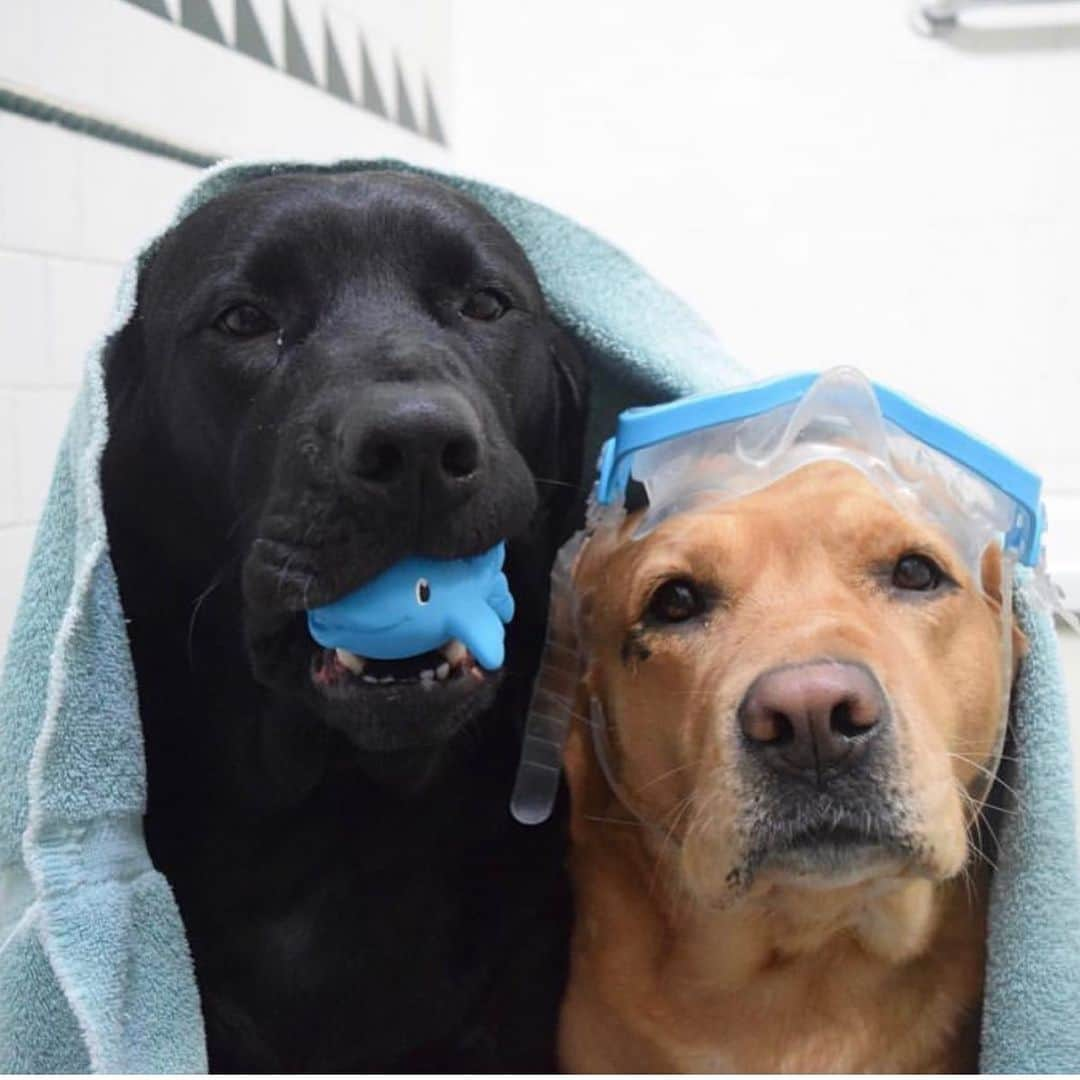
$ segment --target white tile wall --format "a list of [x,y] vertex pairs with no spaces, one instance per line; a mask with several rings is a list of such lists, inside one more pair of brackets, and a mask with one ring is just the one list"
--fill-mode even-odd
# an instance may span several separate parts
[[[0,637],[3,653],[36,523],[87,347],[104,328],[122,265],[145,236],[160,229],[198,171],[174,161],[123,148],[46,123],[0,111]],[[195,149],[233,155],[396,156],[437,165],[448,163],[448,151],[397,126],[120,0],[0,0],[0,85]],[[322,15],[329,5],[349,75],[358,76],[359,38],[352,32],[360,23],[371,27],[370,45],[385,70],[382,91],[391,110],[395,99],[387,61],[398,54],[421,118],[423,75],[436,88],[444,130],[450,121],[449,0],[292,0],[312,48],[321,47]],[[280,36],[281,0],[257,0],[272,46]],[[218,0],[216,7],[231,40],[233,0]]]
[[[306,156],[384,154],[434,163],[447,160],[444,149],[364,110],[122,0],[8,0],[0,5],[0,80],[19,89],[213,155],[251,156],[296,154]],[[321,78],[323,21],[329,8],[343,65],[359,81],[360,29],[379,64],[382,93],[390,110],[395,107],[394,57],[401,63],[415,111],[423,115],[423,84],[425,77],[437,93],[444,128],[450,123],[449,0],[290,0],[298,27],[309,48],[311,64]],[[281,0],[261,7],[267,31],[282,26]],[[228,0],[224,30],[231,38],[233,2]]]
[[[10,390],[0,389],[0,529],[11,527],[18,523],[18,482],[15,425],[15,396]],[[0,578],[6,578],[11,567],[0,566]],[[0,612],[0,624],[4,615]]]
[[45,381],[44,351],[40,349],[39,343],[48,326],[47,280],[48,271],[45,259],[37,254],[0,250],[0,386],[8,387]]

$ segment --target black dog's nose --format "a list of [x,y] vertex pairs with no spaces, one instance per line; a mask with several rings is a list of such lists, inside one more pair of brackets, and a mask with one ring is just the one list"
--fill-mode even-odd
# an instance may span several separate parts
[[480,421],[474,409],[463,396],[452,388],[411,384],[384,384],[373,387],[344,417],[339,428],[339,467],[347,480],[368,492],[402,500],[419,497],[427,511],[448,510],[469,498],[479,484],[483,456]]
[[737,710],[741,729],[752,752],[775,771],[815,777],[819,782],[852,767],[884,725],[888,712],[883,692],[872,674],[858,664],[824,661],[774,668],[755,679]]

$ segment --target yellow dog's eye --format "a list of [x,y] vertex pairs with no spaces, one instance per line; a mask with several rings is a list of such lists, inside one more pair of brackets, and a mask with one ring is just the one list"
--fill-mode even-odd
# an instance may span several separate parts
[[651,598],[647,610],[647,615],[653,622],[676,623],[685,621],[701,613],[705,607],[705,601],[699,589],[693,582],[686,579],[674,579],[663,583],[656,589]]
[[931,558],[918,554],[910,553],[901,557],[895,565],[892,574],[892,585],[901,590],[926,592],[937,589],[942,583],[944,576],[942,569]]

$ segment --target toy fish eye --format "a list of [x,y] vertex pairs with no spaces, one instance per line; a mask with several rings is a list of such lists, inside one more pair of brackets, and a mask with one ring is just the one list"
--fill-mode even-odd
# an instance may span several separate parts
[[418,604],[425,605],[430,602],[431,592],[430,584],[426,579],[422,578],[416,582],[415,593]]

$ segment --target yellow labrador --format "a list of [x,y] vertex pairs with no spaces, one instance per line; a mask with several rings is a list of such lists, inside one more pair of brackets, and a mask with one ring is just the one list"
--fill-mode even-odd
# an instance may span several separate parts
[[976,581],[941,532],[905,517],[855,469],[833,461],[807,466],[755,495],[671,516],[642,539],[632,540],[634,514],[619,530],[595,535],[574,565],[580,641],[588,660],[577,689],[575,715],[600,719],[608,748],[603,764],[584,724],[576,724],[566,754],[572,797],[572,868],[578,914],[560,1036],[561,1066],[572,1072],[967,1071],[975,1069],[984,958],[986,876],[972,839],[995,768],[1011,672],[1003,641],[1000,552],[988,550]]

